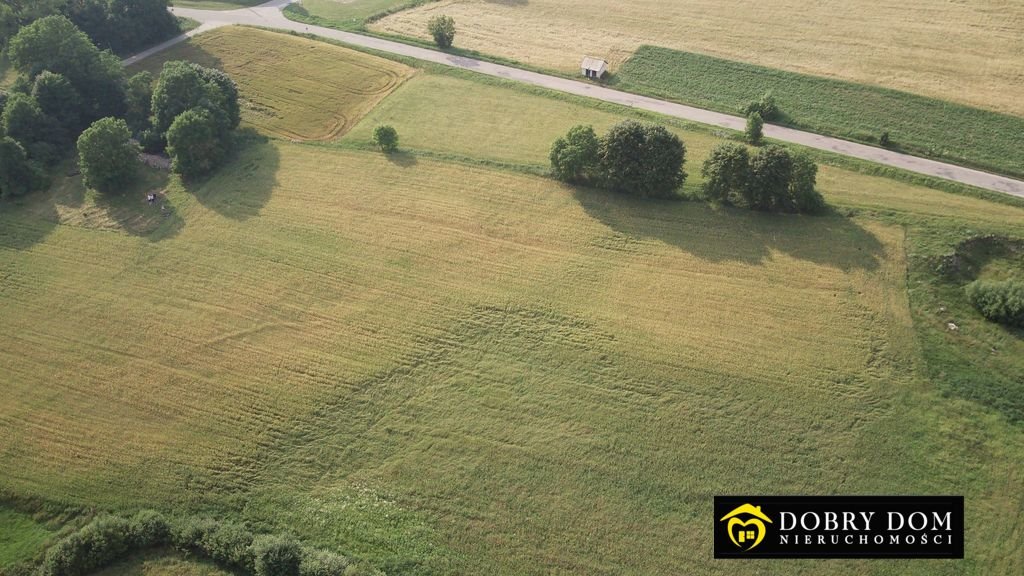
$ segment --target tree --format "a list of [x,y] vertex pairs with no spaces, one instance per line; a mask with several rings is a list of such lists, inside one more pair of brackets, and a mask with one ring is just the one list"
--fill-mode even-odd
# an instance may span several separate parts
[[184,62],[175,61],[165,63],[152,98],[152,110],[154,121],[154,128],[160,133],[166,133],[174,119],[184,111],[195,108],[205,108],[217,122],[218,133],[223,137],[240,123],[240,108],[237,89],[233,81],[226,75],[219,71]]
[[62,131],[53,119],[44,114],[35,98],[21,93],[15,93],[8,98],[0,119],[0,127],[3,133],[17,141],[25,148],[31,158],[40,162],[48,163],[58,160],[58,149],[64,144]]
[[453,18],[447,15],[436,15],[428,20],[428,31],[433,38],[437,46],[442,49],[447,49],[451,47],[456,33],[455,22]]
[[772,145],[761,149],[753,158],[751,162],[751,179],[747,191],[746,197],[749,207],[756,210],[769,211],[781,209],[788,204],[789,189],[793,173],[793,161],[791,156],[785,148]]
[[745,131],[745,136],[748,143],[759,146],[763,139],[763,128],[764,122],[760,114],[756,112],[753,112],[748,115]]
[[153,89],[153,76],[149,72],[143,71],[131,77],[126,83],[126,110],[125,119],[130,129],[136,134],[140,133],[150,127],[150,120]]
[[123,119],[106,118],[97,121],[82,133],[78,140],[79,165],[83,176],[83,180],[88,187],[105,192],[110,192],[129,181],[134,174],[138,163],[138,147],[131,140],[131,132]]
[[80,129],[80,108],[81,96],[71,83],[64,76],[49,71],[45,71],[36,77],[33,87],[32,95],[38,104],[43,113],[56,120],[68,134],[77,134]]
[[390,153],[395,151],[398,147],[399,139],[398,134],[394,127],[387,125],[383,125],[375,128],[373,135],[373,141],[383,152]]
[[610,189],[645,197],[670,195],[685,181],[686,175],[682,168],[685,160],[685,147],[680,139],[661,126],[640,123],[628,120],[613,127],[602,142],[600,154],[602,175]]
[[715,148],[702,166],[702,175],[705,179],[704,190],[708,199],[726,204],[734,204],[738,198],[742,198],[750,182],[750,157],[748,149],[741,144],[723,143]]
[[33,189],[36,176],[23,147],[15,140],[9,137],[2,137],[0,141],[0,197],[5,197],[22,195]]
[[0,51],[5,48],[9,39],[15,35],[19,27],[17,15],[9,5],[5,4],[0,4]]
[[78,28],[64,16],[55,15],[43,18],[23,27],[11,41],[8,51],[10,61],[18,71],[33,79],[45,70],[64,76],[81,95],[80,114],[84,124],[103,117],[123,115],[124,99],[123,71],[119,60],[111,54],[100,52]]
[[107,4],[108,29],[111,33],[108,42],[111,49],[119,53],[131,52],[180,33],[177,18],[167,10],[167,0],[105,0]]
[[302,550],[298,543],[289,538],[275,535],[261,535],[254,539],[252,546],[254,556],[255,572],[256,576],[299,576],[299,571],[302,558]]
[[566,182],[580,182],[594,177],[599,172],[600,158],[600,140],[597,136],[592,126],[578,125],[569,130],[568,135],[559,138],[554,142],[549,156],[554,175],[559,179]]
[[220,126],[208,109],[200,107],[183,112],[176,117],[167,132],[167,151],[171,158],[173,170],[186,178],[194,178],[207,174],[217,167],[224,158],[226,151],[223,141],[219,136]]
[[824,198],[816,189],[816,178],[818,167],[809,157],[802,153],[792,154],[793,165],[792,176],[789,187],[790,205],[793,210],[800,213],[809,214],[817,213],[823,210],[825,206]]
[[742,111],[744,116],[748,116],[753,113],[758,113],[764,121],[771,121],[776,119],[780,116],[780,112],[772,92],[768,91],[761,96],[759,100],[749,103]]

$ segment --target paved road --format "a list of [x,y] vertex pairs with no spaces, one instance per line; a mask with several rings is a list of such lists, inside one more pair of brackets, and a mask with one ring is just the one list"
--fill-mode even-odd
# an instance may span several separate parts
[[[259,6],[223,11],[171,8],[175,14],[202,22],[202,27],[189,33],[193,35],[221,26],[239,24],[260,26],[312,34],[341,41],[353,45],[469,70],[488,75],[531,84],[554,90],[592,98],[715,126],[743,131],[746,119],[610,89],[590,83],[541,74],[387,40],[290,21],[281,13],[281,9],[296,0],[273,0]],[[771,138],[904,169],[913,172],[971,185],[1024,198],[1024,182],[972,169],[898,153],[879,148],[774,125],[765,125],[765,135]],[[133,62],[180,42],[186,38],[180,37],[127,60]]]

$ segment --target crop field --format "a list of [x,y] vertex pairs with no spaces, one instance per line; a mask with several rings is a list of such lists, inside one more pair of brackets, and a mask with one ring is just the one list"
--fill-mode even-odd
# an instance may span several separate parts
[[157,75],[164,62],[175,60],[189,60],[224,70],[236,81],[243,96],[242,117],[244,122],[266,133],[298,140],[327,140],[342,134],[412,73],[410,68],[394,62],[339,47],[302,38],[262,31],[228,27],[209,32],[140,63],[135,69],[146,69]]
[[409,5],[412,0],[304,0],[298,4],[293,4],[286,8],[286,13],[301,20],[347,29],[353,29],[361,27],[368,18],[380,15]]
[[644,45],[623,65],[617,78],[617,85],[622,88],[733,114],[768,90],[773,93],[784,115],[783,124],[847,138],[877,142],[884,130],[888,132],[894,144],[903,150],[1017,176],[1024,176],[1024,116],[1011,116],[887,89],[782,71],[695,54]]
[[1013,0],[981,0],[966,2],[858,0],[809,3],[801,0],[768,0],[751,9],[749,3],[733,0],[541,0],[497,2],[485,0],[444,0],[392,15],[372,25],[373,30],[427,39],[426,22],[432,14],[451,14],[457,22],[456,46],[547,68],[575,72],[584,54],[608,59],[614,71],[642,45],[655,45],[802,73],[877,85],[1019,116],[1024,115],[1024,99],[1019,97],[1024,39],[1024,4]]
[[[0,205],[0,370],[5,376],[0,422],[0,495],[120,512],[151,508],[174,514],[206,514],[248,522],[262,531],[292,531],[308,543],[366,560],[392,574],[821,574],[819,562],[712,563],[710,498],[721,493],[953,493],[967,496],[967,562],[829,561],[827,571],[845,574],[1009,574],[1022,572],[1024,434],[1004,410],[931,378],[925,351],[954,350],[982,378],[992,357],[1006,374],[1024,374],[1020,340],[964,322],[964,347],[942,328],[939,306],[963,312],[931,286],[927,259],[955,237],[981,230],[1024,236],[1024,210],[823,165],[819,186],[836,211],[821,217],[773,216],[691,202],[645,201],[562,185],[539,175],[552,139],[579,122],[603,128],[636,112],[453,73],[417,73],[389,62],[405,80],[336,142],[296,142],[282,135],[315,130],[305,111],[289,112],[270,130],[249,110],[244,118],[270,137],[251,137],[227,166],[205,182],[187,186],[149,170],[124,197],[108,201],[84,190],[79,177],[57,177],[52,190]],[[353,62],[352,52],[246,28],[203,34],[177,55],[226,68],[252,58],[236,76],[248,102],[280,81],[281,70],[264,61],[288,47],[292,71],[336,64],[324,52]],[[155,552],[113,567],[103,574],[221,574],[209,565]],[[700,162],[721,136],[686,123],[665,120],[689,144],[687,193],[698,190]],[[402,151],[388,156],[372,150],[369,133],[384,121],[398,128]],[[30,523],[10,539],[23,551],[38,547],[43,534]],[[166,194],[169,216],[140,199],[152,188]],[[310,78],[307,94],[338,81],[338,71]]]
[[214,10],[225,10],[241,8],[262,4],[269,0],[172,0],[168,3],[173,6]]

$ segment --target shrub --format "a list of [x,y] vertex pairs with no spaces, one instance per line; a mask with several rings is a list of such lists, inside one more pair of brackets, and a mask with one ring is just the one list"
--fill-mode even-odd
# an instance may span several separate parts
[[398,147],[399,139],[398,134],[395,128],[389,125],[377,126],[373,133],[373,141],[383,152],[388,153],[394,152]]
[[202,534],[202,538],[199,543],[203,553],[218,563],[251,572],[254,566],[254,560],[252,546],[254,539],[253,533],[244,525],[227,522],[221,522],[212,526]]
[[770,91],[763,94],[759,100],[749,103],[742,111],[743,115],[747,117],[754,113],[759,114],[764,121],[772,121],[778,119],[780,112],[775,99],[773,93]]
[[661,126],[627,120],[613,127],[602,142],[600,154],[602,176],[610,189],[644,197],[670,196],[684,183],[686,175],[682,168],[685,161],[685,146],[679,138]]
[[350,565],[349,561],[346,557],[326,551],[316,550],[305,550],[302,559],[299,570],[300,576],[336,576],[345,574]]
[[442,49],[447,49],[451,47],[456,33],[455,22],[452,17],[445,15],[436,15],[428,20],[428,31],[433,38],[437,46]]
[[302,551],[298,543],[288,537],[272,535],[261,535],[253,541],[252,548],[256,576],[298,576],[302,557]]
[[763,129],[764,121],[760,114],[756,112],[752,112],[747,117],[745,132],[745,137],[747,142],[753,145],[760,145],[763,139]]
[[132,547],[132,532],[130,523],[122,518],[103,516],[94,520],[78,531],[61,540],[47,551],[41,569],[42,576],[83,576],[109,564],[124,556]]
[[883,147],[889,147],[891,144],[890,133],[887,131],[883,131],[880,136],[879,140],[879,144]]
[[966,286],[965,290],[968,300],[981,314],[991,321],[1009,326],[1024,327],[1024,282],[1014,279],[1002,281],[977,280]]
[[97,121],[80,135],[78,141],[79,165],[86,185],[91,188],[105,192],[109,192],[129,181],[134,174],[138,163],[138,146],[131,141],[131,134],[124,120],[111,118],[106,118]]
[[560,180],[567,182],[579,182],[592,178],[598,173],[600,161],[600,151],[601,143],[591,126],[577,125],[569,130],[567,136],[558,138],[554,143],[549,156],[554,175]]
[[749,184],[750,178],[750,156],[747,148],[740,144],[724,143],[715,148],[702,166],[702,175],[705,179],[704,192],[708,199],[726,204],[732,204],[742,197]]
[[172,169],[185,178],[194,178],[207,174],[219,165],[226,153],[226,149],[219,133],[219,127],[217,122],[208,110],[199,107],[180,114],[171,125],[167,133],[167,151],[172,160]]
[[156,511],[145,510],[138,513],[130,519],[130,532],[133,545],[138,549],[162,546],[168,544],[171,539],[171,530],[170,525],[164,516]]

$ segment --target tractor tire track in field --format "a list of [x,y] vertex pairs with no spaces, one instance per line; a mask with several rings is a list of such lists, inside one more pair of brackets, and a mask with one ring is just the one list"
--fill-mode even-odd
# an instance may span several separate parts
[[[746,119],[610,89],[591,83],[547,75],[378,38],[290,21],[280,11],[296,0],[272,0],[264,4],[245,10],[211,11],[194,9],[172,8],[174,14],[198,20],[203,25],[188,34],[193,35],[218,27],[236,24],[265,27],[300,33],[313,34],[361,47],[413,58],[603,101],[729,129],[743,131]],[[1010,178],[968,168],[909,155],[835,138],[774,125],[765,125],[765,135],[770,138],[889,166],[932,177],[939,178],[1024,198],[1024,182]],[[126,66],[185,40],[184,35],[124,61]]]

